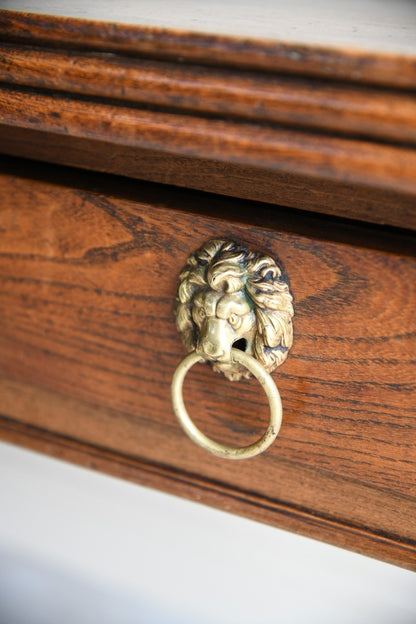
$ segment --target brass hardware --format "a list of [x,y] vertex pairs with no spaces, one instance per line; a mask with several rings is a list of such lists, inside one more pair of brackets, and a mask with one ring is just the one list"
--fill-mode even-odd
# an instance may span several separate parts
[[[293,340],[292,318],[293,314],[292,298],[287,282],[282,276],[281,270],[272,258],[251,251],[235,242],[226,240],[211,240],[189,256],[187,264],[181,274],[178,293],[177,324],[187,348],[191,353],[180,364],[175,372],[172,384],[172,400],[175,412],[183,429],[196,443],[218,456],[234,459],[251,457],[265,450],[277,436],[281,422],[281,407],[280,396],[269,373],[285,361]],[[264,388],[269,399],[271,412],[269,425],[262,438],[250,446],[239,448],[225,447],[209,439],[196,428],[187,414],[182,397],[182,385],[187,372],[195,362],[208,360],[215,371],[222,372],[229,380],[238,380],[253,374]],[[242,350],[234,347],[243,346]]]
[[259,381],[263,387],[269,400],[270,408],[270,418],[268,427],[262,437],[256,442],[245,447],[236,448],[223,445],[216,442],[204,435],[195,425],[190,418],[184,404],[182,389],[185,376],[188,371],[195,363],[204,361],[203,357],[194,351],[187,355],[181,362],[175,371],[172,383],[172,401],[175,413],[184,431],[197,445],[219,457],[230,459],[243,459],[253,457],[267,449],[274,441],[280,429],[282,418],[282,408],[280,396],[274,381],[259,362],[239,349],[231,349],[231,358],[247,368]]

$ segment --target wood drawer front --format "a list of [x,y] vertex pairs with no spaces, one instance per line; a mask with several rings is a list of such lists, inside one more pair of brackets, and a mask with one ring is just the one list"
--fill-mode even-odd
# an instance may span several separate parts
[[[258,205],[168,190],[87,174],[18,164],[0,176],[1,252],[0,256],[1,314],[0,348],[2,437],[122,476],[408,566],[415,566],[416,541],[415,374],[416,329],[416,263],[411,251],[414,240],[404,234],[379,231],[286,213],[273,214]],[[295,343],[286,363],[274,375],[283,400],[284,417],[280,437],[266,453],[251,460],[232,462],[215,458],[194,445],[180,430],[170,405],[170,384],[173,372],[185,352],[175,326],[174,309],[178,274],[191,251],[213,236],[231,238],[278,258],[288,275],[295,302]],[[190,413],[207,435],[231,445],[244,445],[257,438],[268,419],[267,401],[256,380],[231,384],[205,366],[194,367],[186,379],[185,398]]]

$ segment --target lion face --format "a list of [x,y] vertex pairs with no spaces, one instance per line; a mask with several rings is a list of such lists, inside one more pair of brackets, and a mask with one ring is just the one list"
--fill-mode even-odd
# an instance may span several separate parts
[[231,347],[237,346],[261,361],[268,373],[285,360],[293,339],[292,320],[293,312],[292,299],[287,282],[282,278],[280,269],[272,259],[250,251],[234,242],[213,240],[207,243],[188,258],[188,262],[180,277],[179,300],[177,311],[177,322],[188,350],[194,350],[212,363],[214,369],[223,373],[230,379],[238,379],[249,374],[243,367],[231,360]]
[[222,364],[230,363],[232,346],[242,340],[246,340],[246,350],[252,350],[252,343],[255,333],[256,324],[255,314],[248,301],[244,291],[229,294],[225,294],[210,290],[206,290],[195,296],[192,312],[192,318],[199,329],[196,350],[201,355],[205,358]]

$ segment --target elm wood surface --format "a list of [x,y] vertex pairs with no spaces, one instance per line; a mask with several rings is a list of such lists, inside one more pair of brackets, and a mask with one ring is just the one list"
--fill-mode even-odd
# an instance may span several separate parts
[[416,151],[401,145],[388,145],[362,140],[330,136],[276,126],[261,126],[254,123],[208,118],[184,114],[148,110],[75,98],[60,94],[40,93],[5,87],[0,90],[0,152],[109,172],[147,180],[285,205],[416,229]]
[[[249,34],[231,37],[223,34],[193,32],[189,30],[132,25],[96,19],[80,19],[42,14],[36,14],[35,10],[30,13],[15,11],[0,11],[0,35],[3,41],[16,41],[33,45],[43,44],[62,48],[91,49],[137,56],[172,59],[177,62],[190,61],[211,65],[234,66],[241,68],[316,76],[333,79],[415,89],[416,73],[413,43],[407,49],[407,54],[400,53],[397,48],[389,53],[383,52],[389,37],[381,37],[374,50],[368,51],[347,44],[340,48],[338,40],[334,47],[308,44],[304,40],[298,43],[281,40],[273,42],[259,32],[256,39],[252,34],[255,21],[249,23]],[[401,32],[396,41],[403,43],[404,38]]]
[[141,59],[93,53],[62,52],[52,49],[39,49],[11,44],[0,44],[0,78],[2,82],[42,89],[64,91],[80,95],[107,98],[212,116],[254,120],[265,123],[276,123],[302,128],[322,130],[328,132],[409,144],[416,143],[416,99],[413,93],[376,88],[281,75],[267,75],[251,72]]
[[[20,163],[4,166],[0,187],[2,242],[0,259],[2,327],[0,345],[2,436],[84,463],[97,462],[98,467],[186,495],[416,569],[415,334],[416,267],[414,237],[405,233],[334,222],[310,216],[302,220],[290,211],[276,212],[258,205],[160,188],[50,167]],[[275,376],[284,404],[284,422],[278,440],[266,454],[245,462],[226,462],[208,455],[185,437],[171,412],[169,387],[173,370],[184,354],[173,316],[177,276],[190,251],[210,237],[230,237],[277,257],[289,276],[295,300],[295,342],[288,361]],[[233,385],[202,365],[187,376],[185,401],[197,424],[210,436],[229,444],[246,444],[257,437],[268,417],[266,400],[255,381]]]
[[[409,228],[415,228],[416,165],[414,148],[416,115],[414,93],[400,88],[405,84],[387,80],[382,70],[392,59],[378,57],[381,67],[358,54],[352,67],[349,53],[331,50],[329,66],[319,49],[305,47],[302,54],[277,44],[137,27],[2,11],[0,15],[0,32],[7,43],[2,46],[1,78],[5,81],[0,98],[0,149],[4,153],[72,165],[154,181],[380,223]],[[414,57],[395,57],[395,77],[409,77],[408,86],[415,86]],[[289,65],[271,62],[268,68],[257,60],[274,57],[291,58]],[[154,61],[165,56],[170,62]],[[389,85],[382,89],[368,84]],[[256,69],[256,74],[247,71],[248,66]],[[223,47],[233,51],[230,58]],[[313,76],[325,75],[326,81]]]

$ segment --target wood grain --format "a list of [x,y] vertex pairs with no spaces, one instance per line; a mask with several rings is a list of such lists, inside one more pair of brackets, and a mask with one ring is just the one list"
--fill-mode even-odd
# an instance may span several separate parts
[[[284,45],[81,20],[4,11],[0,13],[0,81],[0,147],[1,153],[80,167],[300,209],[406,228],[416,228],[415,200],[416,196],[416,106],[414,96],[414,59],[363,55],[357,53],[288,47]],[[386,78],[394,66],[394,80]]]
[[275,123],[302,128],[323,130],[329,133],[367,137],[393,142],[416,143],[416,101],[414,95],[406,92],[337,83],[314,79],[296,78],[283,75],[266,75],[247,71],[213,68],[203,66],[129,58],[107,54],[66,52],[0,43],[0,80],[7,83],[123,101],[172,110],[182,110],[200,115],[253,120],[269,124]]
[[248,123],[153,111],[50,94],[3,88],[0,92],[0,148],[3,153],[46,160],[68,165],[75,165],[152,181],[182,186],[326,213],[412,228],[416,228],[416,151],[407,147],[387,145]]
[[217,65],[319,77],[331,80],[344,80],[358,83],[414,89],[416,81],[416,70],[414,56],[405,54],[386,54],[353,49],[296,44],[243,37],[234,37],[139,26],[110,22],[32,14],[15,11],[0,11],[0,36],[3,41],[19,42],[30,45],[44,45],[67,49],[86,49],[137,56],[195,62],[210,65]]
[[[1,405],[3,436],[84,463],[97,462],[98,467],[218,505],[416,569],[416,475],[415,428],[416,267],[414,236],[327,222],[312,215],[303,222],[290,211],[273,212],[258,205],[157,188],[126,181],[104,180],[99,175],[73,174],[23,163],[3,165],[0,187],[1,230],[0,279],[0,307],[2,319],[0,338]],[[228,462],[211,457],[184,437],[170,408],[169,387],[173,370],[184,354],[175,326],[173,313],[177,275],[189,252],[211,237],[230,237],[277,257],[289,277],[295,300],[295,343],[287,363],[274,375],[284,402],[284,423],[277,442],[266,454],[245,462]],[[191,414],[208,435],[229,444],[246,444],[257,436],[267,420],[267,404],[255,381],[234,385],[200,365],[187,376],[185,400]]]

